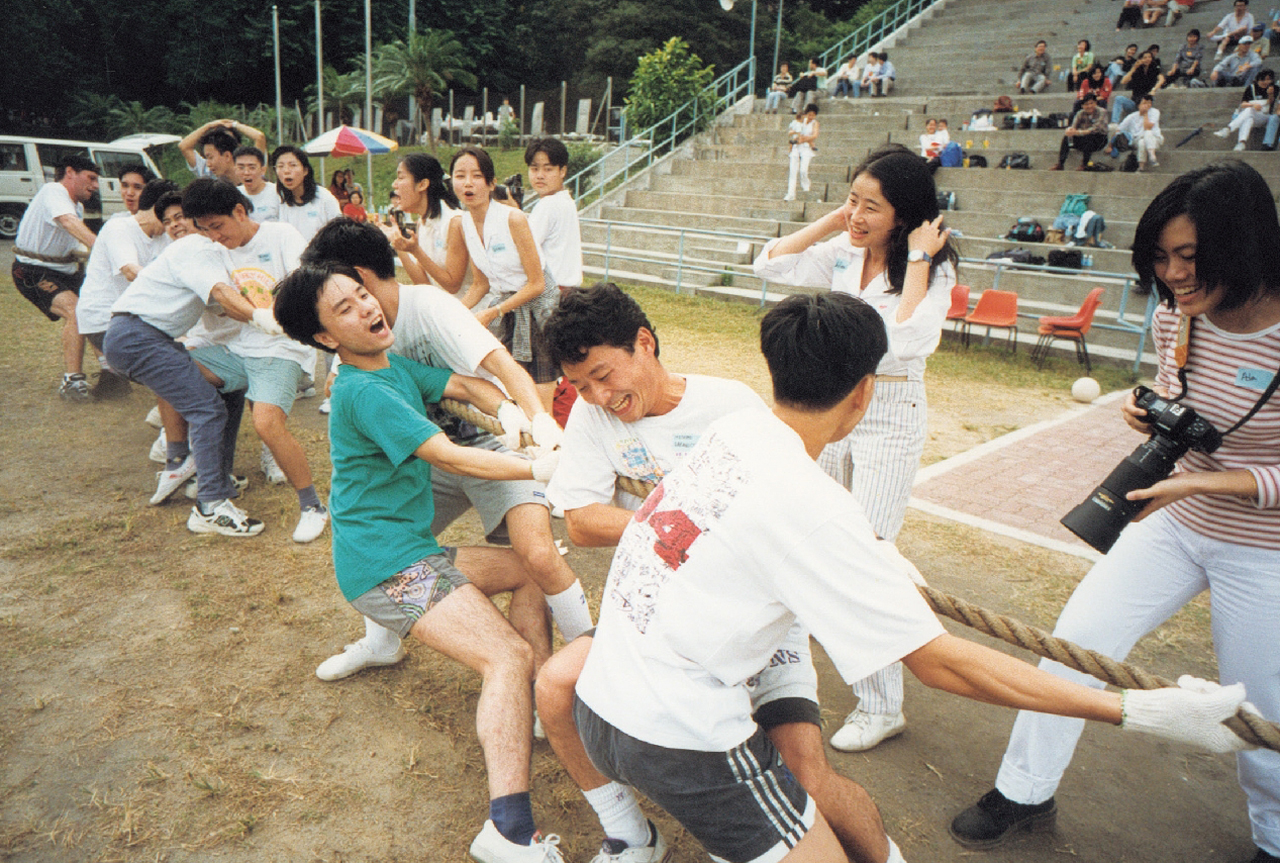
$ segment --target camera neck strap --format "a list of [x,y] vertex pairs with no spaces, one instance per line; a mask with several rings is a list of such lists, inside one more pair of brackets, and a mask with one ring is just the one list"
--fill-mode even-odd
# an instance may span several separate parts
[[[1174,353],[1174,358],[1178,368],[1177,373],[1181,391],[1174,401],[1178,401],[1185,397],[1188,391],[1188,387],[1185,367],[1189,358],[1190,339],[1193,319],[1185,314],[1180,314]],[[1222,433],[1224,436],[1237,430],[1257,413],[1276,391],[1280,384],[1280,369],[1271,376],[1271,381],[1256,403],[1238,422]]]

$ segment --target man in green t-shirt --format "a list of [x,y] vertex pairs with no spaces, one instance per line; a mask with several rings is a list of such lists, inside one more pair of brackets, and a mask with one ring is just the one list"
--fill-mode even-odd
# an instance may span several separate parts
[[[482,673],[483,683],[477,709],[477,727],[488,773],[491,814],[469,851],[481,863],[559,863],[555,842],[542,840],[535,827],[528,795],[532,723],[531,685],[536,662],[548,655],[550,635],[543,594],[519,566],[511,566],[512,550],[479,547],[444,550],[430,532],[433,510],[431,466],[490,480],[549,479],[559,455],[555,451],[536,460],[455,445],[426,417],[424,402],[450,398],[466,401],[493,415],[505,396],[493,384],[387,354],[395,338],[376,299],[363,287],[355,270],[339,265],[300,267],[278,284],[274,310],[285,333],[297,341],[338,354],[345,366],[331,393],[330,442],[333,471],[330,499],[335,573],[343,595],[360,613],[403,636],[410,634],[428,646]],[[486,596],[511,590],[509,625]]]

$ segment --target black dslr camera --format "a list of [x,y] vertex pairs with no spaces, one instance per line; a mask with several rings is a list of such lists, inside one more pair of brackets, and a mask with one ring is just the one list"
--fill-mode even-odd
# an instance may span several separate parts
[[1134,391],[1137,407],[1145,410],[1152,430],[1151,437],[1118,465],[1086,500],[1061,519],[1061,523],[1093,548],[1104,553],[1108,552],[1123,529],[1148,502],[1127,500],[1126,495],[1131,491],[1150,487],[1170,474],[1176,462],[1190,449],[1211,454],[1221,445],[1222,436],[1212,425],[1188,406],[1165,399],[1145,386],[1137,386]]

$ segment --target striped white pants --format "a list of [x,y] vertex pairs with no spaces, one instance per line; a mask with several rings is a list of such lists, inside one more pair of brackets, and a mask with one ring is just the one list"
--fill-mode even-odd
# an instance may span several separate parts
[[[877,380],[873,399],[865,416],[847,437],[824,448],[817,462],[825,471],[849,490],[863,507],[873,529],[884,539],[894,542],[901,529],[915,476],[919,466],[927,434],[927,404],[923,382]],[[858,707],[868,713],[893,714],[901,712],[903,703],[903,675],[901,663],[895,663],[853,684],[852,689],[859,700]]]

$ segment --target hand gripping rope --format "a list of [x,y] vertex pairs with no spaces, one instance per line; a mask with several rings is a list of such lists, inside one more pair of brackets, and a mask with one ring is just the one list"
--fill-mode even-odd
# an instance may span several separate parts
[[[921,585],[918,589],[934,612],[986,634],[1122,688],[1146,690],[1177,686],[1175,682],[1128,663],[1118,661],[1055,636],[1044,630],[1029,626],[1015,619],[972,604],[935,588]],[[1235,716],[1224,721],[1225,725],[1247,743],[1280,752],[1280,726],[1240,707]],[[451,400],[445,400],[440,403],[444,409],[482,429],[500,435],[502,430],[496,419],[469,405]],[[619,476],[616,481],[617,489],[643,499],[655,488],[653,483]],[[526,445],[529,441],[527,434],[521,438]]]

